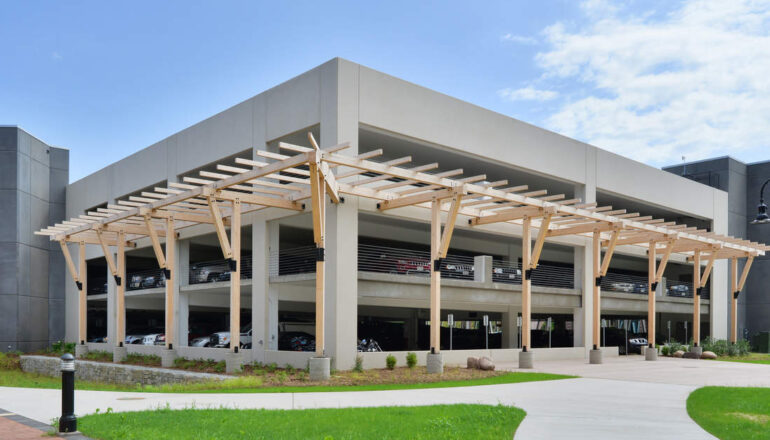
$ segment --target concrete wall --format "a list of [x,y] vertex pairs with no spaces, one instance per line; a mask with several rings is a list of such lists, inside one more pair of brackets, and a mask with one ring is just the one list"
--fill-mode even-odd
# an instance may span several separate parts
[[0,350],[34,350],[64,338],[64,262],[58,244],[50,243],[47,237],[35,236],[33,232],[64,219],[65,189],[68,182],[68,150],[49,146],[17,127],[0,127],[0,205],[4,208],[0,212],[0,309]]

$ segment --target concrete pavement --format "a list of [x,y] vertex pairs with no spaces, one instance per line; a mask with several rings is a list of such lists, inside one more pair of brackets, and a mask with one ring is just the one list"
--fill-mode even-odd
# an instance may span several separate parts
[[[423,405],[447,403],[477,403],[513,405],[526,410],[527,416],[516,434],[516,439],[648,439],[652,438],[701,439],[713,438],[690,419],[686,412],[686,399],[691,391],[702,385],[760,385],[770,383],[770,366],[692,360],[668,359],[648,363],[639,357],[612,359],[601,365],[590,365],[579,362],[563,361],[537,364],[539,370],[580,374],[583,378],[553,381],[440,389],[318,393],[230,394],[175,394],[78,391],[76,397],[76,412],[81,415],[99,410],[132,411],[168,406],[175,409],[188,408],[259,408],[288,409],[401,405]],[[59,414],[59,390],[0,388],[0,407],[46,423]]]

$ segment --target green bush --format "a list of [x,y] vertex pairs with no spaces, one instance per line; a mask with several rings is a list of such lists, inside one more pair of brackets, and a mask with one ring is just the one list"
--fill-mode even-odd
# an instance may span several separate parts
[[409,368],[412,369],[417,365],[417,357],[416,353],[412,352],[408,352],[406,356],[406,363]]
[[395,368],[397,360],[396,359],[392,354],[389,354],[386,358],[386,367],[391,370]]
[[688,351],[688,347],[679,343],[675,341],[673,341],[664,345],[661,349],[662,355],[667,356],[672,356],[675,352],[680,350],[685,352]]
[[20,370],[21,368],[18,354],[12,353],[4,353],[0,352],[0,370]]
[[55,354],[60,356],[66,353],[70,353],[74,354],[75,350],[75,343],[66,343],[62,341],[57,341],[50,346],[46,351],[51,354]]
[[704,351],[711,351],[720,356],[728,356],[732,357],[737,356],[744,356],[748,354],[750,350],[750,347],[748,342],[744,340],[738,341],[735,345],[726,340],[719,340],[709,337],[704,340],[701,345]]
[[353,371],[358,372],[362,372],[363,370],[363,358],[361,355],[357,355],[355,359],[355,364],[353,370]]

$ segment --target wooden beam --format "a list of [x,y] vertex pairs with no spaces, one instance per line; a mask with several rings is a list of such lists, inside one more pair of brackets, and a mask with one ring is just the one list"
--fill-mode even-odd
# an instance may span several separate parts
[[601,232],[611,230],[618,225],[614,223],[593,222],[587,224],[556,229],[552,229],[548,231],[548,236],[551,237],[571,235],[577,235],[587,233],[591,233],[597,230]]
[[325,221],[326,217],[325,196],[325,187],[321,181],[322,177],[315,162],[309,162],[311,186],[311,201],[314,239],[317,254],[316,261],[315,300],[315,315],[316,357],[325,357]]
[[[656,241],[652,240],[649,242],[648,257],[648,300],[647,335],[648,347],[654,347],[656,336],[656,288],[657,284],[656,255]],[[645,354],[643,350],[641,354]]]
[[469,224],[472,226],[504,222],[522,219],[526,217],[532,218],[541,216],[545,214],[545,208],[528,206],[521,206],[523,207],[511,208],[506,210],[492,215],[476,217],[469,220]]
[[389,200],[384,200],[378,203],[378,209],[381,211],[428,202],[434,199],[442,199],[449,198],[462,191],[461,189],[453,188],[445,188],[445,189],[427,192],[409,196],[404,196]]
[[441,202],[439,198],[434,198],[431,203],[431,224],[430,235],[431,239],[430,296],[430,349],[432,353],[440,353],[441,348],[440,343],[441,315],[441,276],[440,267],[434,267],[438,263],[440,266],[441,252]]
[[738,290],[738,260],[736,256],[731,259],[731,290],[730,294],[731,306],[730,317],[731,315],[731,342],[736,344],[737,340],[737,301],[740,290]]
[[330,168],[328,163],[321,160],[322,156],[318,155],[321,151],[320,147],[317,143],[312,133],[313,132],[308,132],[308,138],[312,146],[315,148],[316,160],[318,164],[318,169],[324,181],[326,191],[329,195],[331,202],[337,204],[340,202],[340,198],[338,189],[338,185],[334,175]]
[[127,283],[125,279],[126,270],[125,247],[125,233],[121,231],[118,234],[117,257],[116,300],[117,315],[116,324],[116,340],[113,342],[115,346],[123,346],[125,342],[125,319],[126,315],[125,310],[125,288]]
[[554,213],[546,213],[542,219],[540,225],[538,235],[532,253],[532,258],[530,264],[530,269],[536,269],[538,265],[539,259],[544,245],[548,230],[551,219]]
[[592,333],[592,339],[593,349],[596,350],[600,348],[601,344],[600,333],[601,311],[600,301],[601,299],[600,277],[601,257],[601,234],[598,230],[593,233],[593,241],[592,239],[593,249],[592,256],[593,262],[592,266],[594,279],[593,288],[593,310]]
[[216,199],[232,201],[238,198],[243,203],[266,206],[299,211],[303,210],[301,203],[295,201],[291,201],[286,199],[252,194],[235,192],[235,191],[220,190],[213,193]]
[[215,196],[208,196],[207,198],[212,216],[214,220],[215,229],[219,240],[221,249],[225,259],[232,259],[232,251],[228,240],[226,231],[221,212],[218,203],[215,198]]

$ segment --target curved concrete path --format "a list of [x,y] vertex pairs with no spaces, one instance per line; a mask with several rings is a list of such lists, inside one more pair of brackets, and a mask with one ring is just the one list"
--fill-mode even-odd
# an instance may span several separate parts
[[[515,439],[648,439],[652,438],[705,439],[713,438],[690,419],[686,411],[686,399],[690,392],[706,383],[716,385],[750,385],[767,386],[770,382],[770,366],[689,360],[664,360],[656,362],[646,362],[638,358],[609,359],[604,365],[588,365],[583,362],[542,362],[537,369],[553,372],[583,373],[583,378],[529,383],[434,389],[319,393],[229,394],[175,394],[78,391],[76,395],[76,412],[80,415],[110,408],[114,411],[133,411],[168,406],[175,409],[190,408],[260,408],[285,409],[355,407],[396,405],[402,406],[456,403],[476,403],[512,405],[525,409],[527,416],[517,432]],[[18,414],[47,423],[59,413],[60,392],[56,390],[29,389],[0,387],[0,407]]]

